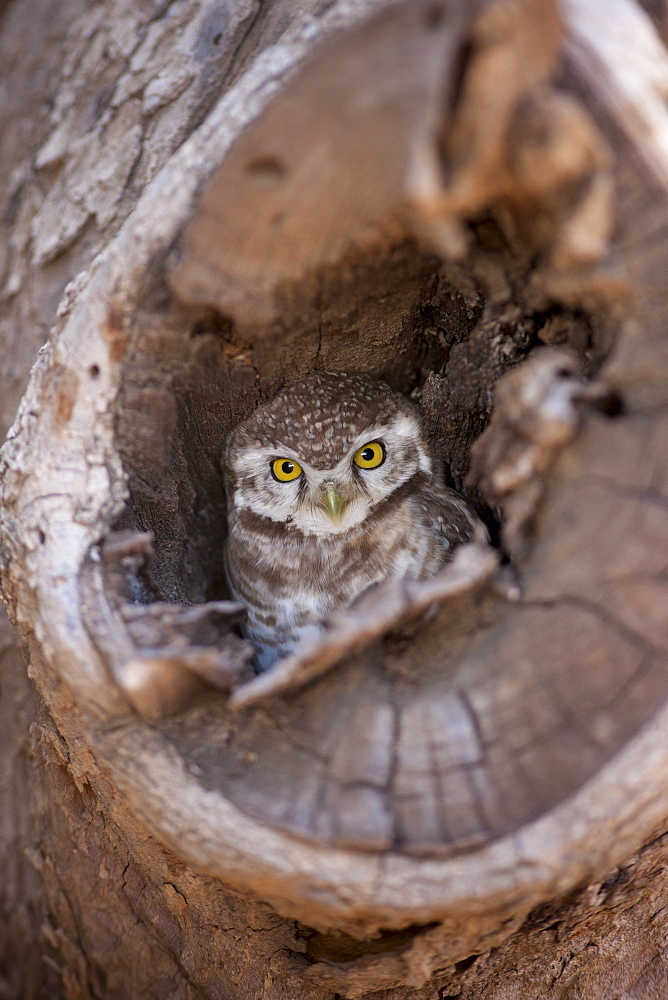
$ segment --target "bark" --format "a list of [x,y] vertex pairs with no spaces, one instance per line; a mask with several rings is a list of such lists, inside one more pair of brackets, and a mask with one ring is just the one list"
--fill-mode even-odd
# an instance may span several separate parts
[[[4,992],[6,996],[300,998],[353,997],[657,997],[665,994],[666,655],[666,297],[664,292],[668,122],[663,102],[668,59],[648,16],[628,0],[608,4],[502,0],[468,8],[455,3],[215,4],[41,8],[6,4],[0,34],[15,100],[4,111],[12,155],[0,193],[5,207],[2,414],[7,428],[24,393],[2,453],[2,594],[29,656],[32,690],[9,640],[3,652],[3,826]],[[332,622],[324,640],[259,679],[248,678],[248,649],[234,632],[239,610],[227,600],[219,556],[226,529],[219,457],[229,428],[277,388],[317,367],[371,370],[422,403],[429,432],[456,485],[486,517],[494,545],[477,540],[434,582],[381,590]],[[57,322],[27,384],[28,370],[60,301]]]

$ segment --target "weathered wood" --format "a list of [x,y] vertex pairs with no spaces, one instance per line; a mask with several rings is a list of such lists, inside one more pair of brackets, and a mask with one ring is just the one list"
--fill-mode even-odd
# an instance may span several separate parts
[[[40,358],[3,456],[2,566],[4,596],[30,647],[32,671],[49,710],[42,723],[67,770],[47,780],[48,796],[62,796],[62,831],[71,837],[77,812],[88,819],[94,842],[119,846],[111,882],[137,877],[125,910],[113,888],[100,890],[98,858],[89,857],[71,914],[57,888],[59,850],[38,864],[58,923],[50,944],[64,957],[69,996],[99,967],[90,995],[128,995],[132,967],[165,948],[157,973],[138,984],[160,996],[176,977],[184,994],[315,998],[328,988],[350,997],[390,988],[413,1000],[448,989],[463,996],[507,989],[514,961],[528,980],[537,973],[527,957],[543,920],[529,911],[626,860],[665,821],[666,703],[665,301],[657,278],[665,272],[665,111],[650,101],[652,131],[640,137],[631,113],[644,104],[615,72],[605,31],[593,32],[578,3],[557,9],[537,0],[498,0],[480,11],[409,2],[331,11],[255,62],[243,62],[262,25],[240,9],[224,29],[193,28],[200,40],[222,38],[244,73],[150,185],[110,249],[68,295],[51,343]],[[182,713],[151,727],[137,715],[117,679],[155,632],[153,603],[160,603],[154,717],[166,706],[167,668],[184,680],[192,666],[220,671],[175,603],[199,606],[225,598],[220,559],[225,524],[219,456],[229,427],[284,382],[319,366],[370,370],[424,401],[431,436],[463,489],[473,442],[491,417],[494,382],[540,343],[568,343],[601,387],[567,415],[565,434],[545,446],[540,407],[518,425],[500,391],[495,419],[528,446],[528,473],[492,495],[472,494],[495,530],[494,510],[509,511],[519,484],[535,487],[516,536],[503,535],[513,564],[478,593],[447,602],[438,614],[393,635],[343,624],[350,656],[304,687],[234,716],[223,693],[202,691]],[[559,904],[567,932],[542,952],[564,967],[549,983],[554,995],[602,985],[602,964],[565,974],[587,920],[612,951],[611,917],[592,892]],[[124,580],[97,575],[94,615],[85,570],[103,538],[123,528],[154,532],[156,557],[150,581],[132,568]],[[159,944],[137,931],[127,961],[77,919],[107,901],[121,927],[156,923]],[[131,81],[124,80],[106,130],[124,138],[117,165],[124,192],[135,122]],[[645,983],[665,981],[658,931],[652,930],[628,958],[623,987],[640,995],[642,961],[658,962]],[[45,227],[40,261],[67,247],[94,211],[84,203],[69,229]],[[68,184],[77,184],[64,124],[38,157],[45,169],[65,156]],[[260,926],[264,943],[235,948],[220,927]],[[239,900],[223,883],[253,894],[312,928],[302,932],[261,905]],[[665,886],[637,902],[636,927],[649,923]],[[118,598],[127,584],[147,606],[142,625]],[[144,101],[160,109],[164,94],[146,71]],[[107,226],[121,202],[109,193],[97,210]],[[234,970],[222,978],[204,939],[214,926],[211,948]],[[487,486],[504,458],[490,449]],[[146,25],[146,55],[163,28]],[[191,91],[186,117],[206,110]],[[64,179],[42,216],[64,197]],[[334,36],[315,47],[314,29]],[[138,184],[152,171],[140,157]],[[129,868],[124,842],[140,859]],[[642,857],[630,878],[644,879]]]
[[136,603],[139,595],[145,597],[152,588],[148,565],[152,556],[151,535],[144,533],[119,532],[108,535],[103,546],[91,550],[80,577],[80,601],[88,631],[97,650],[107,663],[111,678],[122,690],[135,710],[149,722],[182,708],[209,685],[227,691],[254,675],[250,664],[253,654],[252,647],[231,630],[244,618],[244,607],[231,601],[220,601],[190,606],[165,602]]

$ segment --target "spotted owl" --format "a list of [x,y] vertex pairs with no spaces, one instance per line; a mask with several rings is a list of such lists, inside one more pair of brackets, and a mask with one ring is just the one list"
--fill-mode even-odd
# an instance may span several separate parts
[[277,659],[290,653],[303,638],[322,632],[322,621],[335,610],[348,606],[371,585],[388,579],[406,577],[421,580],[431,577],[451,558],[454,547],[471,539],[479,520],[460,496],[443,484],[440,466],[431,453],[416,406],[387,385],[364,374],[320,371],[283,389],[273,400],[260,406],[229,435],[224,460],[229,532],[225,555],[227,577],[233,596],[248,608],[247,635],[255,646],[259,670],[267,670]]

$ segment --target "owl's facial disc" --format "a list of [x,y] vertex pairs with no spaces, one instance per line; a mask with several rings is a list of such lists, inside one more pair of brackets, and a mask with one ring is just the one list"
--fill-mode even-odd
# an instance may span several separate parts
[[412,414],[400,413],[375,425],[370,425],[357,436],[349,438],[343,449],[337,446],[337,442],[325,440],[314,455],[300,449],[298,441],[269,444],[258,441],[231,454],[235,475],[234,505],[237,510],[246,509],[303,534],[325,537],[346,532],[364,523],[371,511],[419,473],[428,477],[432,476],[431,459],[422,437],[419,422]]
[[[372,441],[357,449],[353,456],[353,464],[361,469],[373,469],[382,465],[386,457],[386,450],[384,444],[380,441]],[[324,494],[321,504],[334,523],[338,524],[350,498],[343,495],[340,490],[334,482],[330,481],[324,484]]]

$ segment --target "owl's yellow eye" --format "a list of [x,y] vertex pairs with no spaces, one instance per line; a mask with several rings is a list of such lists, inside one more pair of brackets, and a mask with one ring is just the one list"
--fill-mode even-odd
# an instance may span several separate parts
[[295,461],[285,458],[279,458],[272,461],[271,466],[272,477],[279,482],[288,482],[297,479],[302,473],[302,467]]
[[382,443],[378,441],[373,441],[363,446],[356,451],[353,459],[355,464],[359,467],[365,469],[372,469],[381,465],[385,459],[385,449]]

